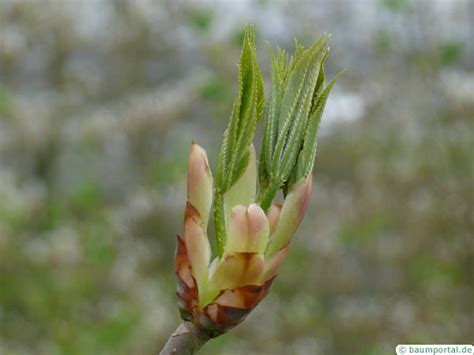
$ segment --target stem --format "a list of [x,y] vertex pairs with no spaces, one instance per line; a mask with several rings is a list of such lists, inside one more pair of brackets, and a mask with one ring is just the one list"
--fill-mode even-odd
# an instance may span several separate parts
[[209,334],[195,326],[193,323],[185,321],[186,322],[181,323],[171,336],[170,336],[160,353],[160,355],[194,355],[211,337]]
[[214,197],[214,220],[216,240],[217,250],[217,254],[220,258],[223,254],[226,237],[226,232],[224,210],[224,199],[223,195],[215,188]]

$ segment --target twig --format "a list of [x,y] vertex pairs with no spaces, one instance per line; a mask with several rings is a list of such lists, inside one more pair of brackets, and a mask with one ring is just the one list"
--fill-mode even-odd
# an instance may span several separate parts
[[195,326],[192,322],[182,322],[175,331],[169,338],[167,342],[161,351],[159,355],[193,355],[211,338],[209,334]]

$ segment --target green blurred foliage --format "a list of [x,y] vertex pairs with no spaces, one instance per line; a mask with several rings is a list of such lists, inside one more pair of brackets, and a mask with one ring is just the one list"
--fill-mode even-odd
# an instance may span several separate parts
[[189,25],[195,28],[200,31],[205,32],[209,30],[211,26],[213,18],[212,10],[209,8],[191,8],[186,16],[188,16],[187,21]]
[[412,5],[410,0],[381,0],[381,4],[388,9],[394,12],[404,12],[409,10],[412,8],[411,4]]
[[9,94],[6,88],[0,86],[0,117],[4,118],[8,118],[9,115],[11,111],[11,99]]
[[457,41],[447,41],[441,44],[439,50],[441,63],[444,65],[448,65],[455,64],[459,60],[460,60],[465,46],[464,43]]

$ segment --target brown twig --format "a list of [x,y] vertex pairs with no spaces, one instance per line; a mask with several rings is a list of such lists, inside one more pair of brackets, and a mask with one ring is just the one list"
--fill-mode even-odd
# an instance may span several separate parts
[[187,321],[180,324],[173,334],[169,338],[162,350],[161,349],[160,355],[193,355],[211,338],[209,334],[195,326],[193,323]]

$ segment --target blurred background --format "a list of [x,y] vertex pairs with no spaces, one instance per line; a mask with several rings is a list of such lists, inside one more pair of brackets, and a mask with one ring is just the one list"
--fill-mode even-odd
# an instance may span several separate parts
[[207,149],[215,172],[218,149],[237,90],[237,70],[244,23],[256,25],[259,60],[268,86],[270,78],[266,40],[292,51],[294,37],[308,45],[326,31],[333,34],[327,70],[330,77],[346,66],[348,70],[330,97],[320,130],[313,199],[286,263],[270,294],[241,326],[205,346],[204,354],[291,354],[366,355],[393,354],[396,343],[472,343],[474,302],[473,186],[474,120],[474,2],[469,0],[253,1],[18,1],[0,0],[0,354],[155,354],[180,321],[176,305],[174,267],[175,235],[182,231],[187,155],[193,138]]

